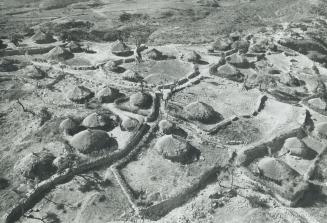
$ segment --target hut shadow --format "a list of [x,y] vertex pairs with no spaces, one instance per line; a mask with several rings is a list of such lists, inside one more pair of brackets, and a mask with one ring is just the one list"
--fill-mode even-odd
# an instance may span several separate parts
[[208,62],[203,60],[199,60],[197,63],[197,64],[202,65],[208,65],[209,63]]
[[216,124],[220,122],[224,119],[222,115],[216,111],[215,110],[211,117],[207,120],[206,121],[202,121],[203,124],[210,125]]
[[119,73],[120,74],[125,72],[127,70],[125,68],[118,66],[117,67],[115,70],[115,73]]
[[304,193],[303,197],[302,198],[299,202],[298,206],[301,207],[314,207],[312,206],[318,207],[316,206],[321,207],[326,206],[327,202],[327,195],[322,192],[322,188],[316,185],[311,184],[308,191]]
[[93,54],[98,53],[96,51],[88,49],[83,49],[82,51],[89,54]]
[[171,133],[171,134],[179,136],[185,139],[188,135],[187,132],[182,129],[182,128],[177,127],[173,129]]

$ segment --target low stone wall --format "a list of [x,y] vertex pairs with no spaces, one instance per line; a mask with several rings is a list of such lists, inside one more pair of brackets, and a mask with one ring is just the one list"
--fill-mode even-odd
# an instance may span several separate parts
[[199,178],[192,182],[190,186],[185,188],[182,192],[168,199],[147,208],[141,209],[139,211],[140,215],[146,218],[153,220],[157,220],[161,217],[167,214],[172,210],[180,206],[186,202],[193,196],[194,196],[196,192],[206,185],[209,179],[215,176],[218,171],[219,173],[220,167],[218,166],[214,166],[208,170],[203,173]]
[[6,223],[13,223],[23,216],[23,214],[34,206],[38,202],[42,199],[44,195],[54,188],[59,184],[62,184],[71,180],[74,176],[79,174],[84,173],[93,169],[108,165],[112,165],[116,161],[122,158],[132,151],[134,147],[135,147],[150,128],[148,124],[141,124],[137,129],[134,134],[127,143],[124,149],[116,151],[111,154],[98,158],[87,163],[85,163],[71,169],[67,169],[61,173],[55,174],[50,178],[40,183],[32,192],[27,194],[25,198],[21,199],[17,205],[16,205],[10,210],[7,213],[4,217]]
[[21,55],[25,55],[26,53],[30,55],[39,54],[43,54],[47,53],[55,47],[56,46],[48,46],[50,47],[34,48],[28,48],[14,49],[0,50],[0,56],[10,56]]
[[152,122],[156,120],[158,118],[160,107],[160,102],[161,94],[159,93],[155,93],[153,102],[153,105],[151,109],[151,113],[146,117],[146,121],[148,122]]
[[292,130],[289,132],[280,135],[270,140],[264,142],[260,142],[248,148],[246,148],[239,152],[238,155],[237,163],[240,165],[246,166],[248,165],[254,160],[258,158],[263,157],[269,154],[268,148],[270,148],[273,150],[270,152],[277,152],[277,150],[281,148],[284,142],[287,138],[296,137],[301,130],[302,132],[302,127],[299,127],[299,128]]

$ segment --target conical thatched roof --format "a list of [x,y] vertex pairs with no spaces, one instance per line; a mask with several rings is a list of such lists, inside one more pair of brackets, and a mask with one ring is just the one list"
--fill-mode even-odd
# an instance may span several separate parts
[[114,72],[118,72],[119,71],[119,67],[115,61],[109,61],[105,63],[104,68],[106,70]]
[[291,155],[303,158],[304,159],[310,159],[314,158],[317,153],[306,146],[301,140],[296,137],[292,137],[285,140],[283,147],[281,151],[281,155],[282,155],[288,152]]
[[55,158],[56,157],[52,154],[47,152],[41,152],[37,153],[31,153],[27,155],[22,159],[17,161],[15,165],[14,166],[14,170],[15,174],[19,177],[22,176],[26,178],[43,180],[48,178],[53,174],[56,172],[56,168],[52,163]]
[[287,165],[281,161],[276,159],[277,158],[269,157],[263,157],[258,163],[258,168],[261,175],[272,180],[274,180],[280,182],[295,176],[295,171],[293,170]]
[[152,49],[146,52],[147,59],[148,58],[154,60],[160,60],[164,57],[163,56],[162,52],[154,48],[152,48]]
[[122,120],[124,121],[121,122],[121,126],[120,126],[123,131],[133,131],[139,124],[139,123],[136,119],[130,118],[129,117]]
[[222,115],[217,112],[209,105],[203,102],[197,101],[187,105],[184,109],[185,114],[187,119],[194,121],[198,121],[206,124],[207,123],[214,123],[222,120],[223,119]]
[[133,82],[137,82],[143,79],[143,77],[136,72],[131,70],[128,70],[124,72],[123,75],[123,79],[126,80]]
[[214,42],[212,44],[210,48],[210,50],[226,51],[230,49],[230,44],[227,40],[220,38],[218,39]]
[[130,102],[132,106],[134,106],[138,107],[142,109],[145,109],[150,108],[153,102],[153,98],[152,98],[151,94],[150,94],[146,92],[138,92],[130,96]]
[[78,128],[78,125],[76,121],[71,118],[67,118],[65,119],[60,123],[59,128],[60,130],[69,134],[73,134]]
[[237,41],[241,39],[241,33],[239,31],[235,31],[235,32],[230,33],[229,38],[233,41]]
[[96,98],[100,101],[98,102],[105,103],[111,103],[115,100],[120,96],[120,93],[118,89],[106,86],[101,89],[96,93]]
[[248,52],[250,44],[248,41],[244,40],[239,40],[237,41],[236,41],[230,46],[234,49],[239,50],[239,52],[244,53]]
[[123,42],[121,41],[117,41],[114,43],[113,44],[111,48],[111,51],[112,53],[120,56],[126,54],[127,52],[127,54],[131,52],[131,48]]
[[45,72],[39,68],[34,65],[29,65],[25,67],[24,70],[25,75],[33,79],[41,79],[45,77]]
[[67,94],[67,98],[72,101],[78,103],[84,103],[88,101],[88,100],[94,96],[94,93],[90,90],[87,88],[83,86],[75,86],[74,88],[70,90]]
[[317,136],[318,136],[324,139],[327,139],[327,122],[323,122],[321,123],[320,123],[316,125],[314,130]]
[[200,54],[195,51],[190,51],[192,52],[188,52],[185,56],[185,59],[189,62],[197,63],[201,61],[201,57]]
[[79,43],[78,45],[78,43],[74,41],[70,41],[66,46],[66,48],[70,50],[71,52],[76,53],[81,52],[83,51],[80,45]]
[[51,50],[47,53],[46,58],[50,60],[56,60],[60,61],[69,59],[73,57],[73,54],[71,52],[64,48],[60,46],[57,46]]
[[155,147],[159,154],[161,154],[163,157],[172,161],[181,162],[183,162],[188,161],[186,160],[190,158],[190,153],[192,148],[190,144],[188,142],[181,138],[174,135],[165,135],[158,139],[156,143]]
[[56,41],[52,36],[52,35],[45,33],[39,30],[30,38],[33,40],[33,41],[39,44],[43,44],[55,42]]
[[171,134],[175,126],[173,125],[175,124],[167,120],[161,120],[159,123],[159,128],[162,133],[167,134]]
[[109,131],[118,126],[119,122],[119,118],[115,115],[109,112],[95,112],[89,115],[83,120],[81,125],[87,128],[96,129],[100,129],[104,130]]
[[221,77],[229,79],[234,81],[241,82],[244,80],[244,75],[237,69],[233,66],[227,63],[228,64],[223,65],[219,67],[218,67],[217,71],[217,75]]
[[238,53],[235,53],[225,59],[229,62],[229,63],[236,67],[241,68],[245,68],[249,66],[249,63],[247,59],[243,56]]
[[112,150],[117,143],[114,139],[110,138],[106,131],[100,130],[92,130],[88,129],[80,132],[75,135],[71,138],[69,142],[71,146],[78,150],[80,152],[86,154],[99,151],[102,150]]

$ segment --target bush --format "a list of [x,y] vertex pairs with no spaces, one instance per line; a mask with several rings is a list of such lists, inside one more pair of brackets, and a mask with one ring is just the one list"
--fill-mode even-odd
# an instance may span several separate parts
[[132,16],[130,13],[123,12],[119,17],[119,19],[121,22],[125,22],[130,20]]
[[0,190],[7,188],[9,185],[9,181],[7,179],[0,177]]

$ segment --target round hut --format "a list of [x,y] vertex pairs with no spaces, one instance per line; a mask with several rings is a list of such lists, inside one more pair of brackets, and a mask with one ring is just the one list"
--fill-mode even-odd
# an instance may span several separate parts
[[186,106],[183,111],[187,119],[194,121],[198,121],[203,123],[206,124],[211,124],[219,122],[219,121],[223,120],[223,119],[222,115],[217,112],[209,105],[203,102],[197,101],[192,103],[191,103]]
[[153,99],[151,94],[146,92],[138,92],[136,93],[131,95],[130,98],[130,104],[133,106],[135,106],[141,109],[147,109],[151,107],[153,102]]
[[106,131],[100,130],[94,130],[88,129],[75,134],[69,141],[70,145],[74,148],[80,152],[84,154],[89,154],[93,152],[97,152],[105,150],[111,151],[113,150],[117,147],[117,143],[115,139],[109,137],[109,136]]

